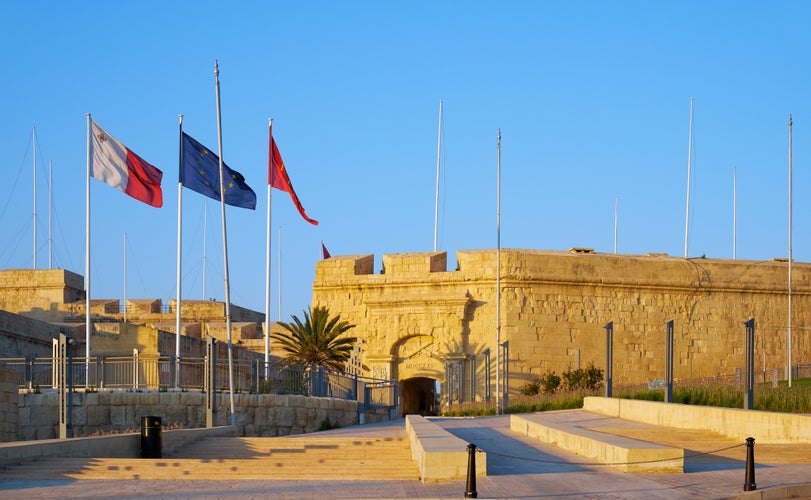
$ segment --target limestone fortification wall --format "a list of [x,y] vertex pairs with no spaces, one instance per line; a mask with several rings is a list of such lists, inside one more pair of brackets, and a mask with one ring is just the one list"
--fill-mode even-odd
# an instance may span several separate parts
[[0,366],[0,442],[16,441],[17,437],[18,415],[18,389],[17,374],[12,370]]
[[[744,367],[744,321],[756,318],[756,366],[769,370],[779,367],[781,377],[786,360],[786,334],[788,322],[787,262],[676,258],[658,255],[644,256],[502,249],[500,273],[501,291],[500,342],[509,341],[511,393],[527,381],[548,371],[562,372],[591,362],[605,368],[605,324],[614,322],[614,384],[641,383],[665,378],[665,324],[673,319],[675,335],[674,370],[677,380],[731,374]],[[495,372],[497,279],[495,250],[458,251],[456,271],[447,271],[445,252],[383,255],[382,272],[375,275],[373,255],[339,256],[317,262],[312,305],[323,305],[358,327],[350,332],[364,340],[364,362],[373,376],[391,376],[401,379],[424,376],[443,381],[447,361],[477,358],[476,384],[485,380],[484,353],[489,349],[491,377]],[[793,363],[811,363],[811,265],[802,263],[792,264]],[[478,399],[484,388],[477,386],[474,391]]]
[[[73,393],[71,402],[74,437],[87,436],[99,433],[138,431],[143,416],[161,416],[163,426],[190,428],[206,427],[205,395],[199,392],[102,392],[93,393]],[[344,427],[359,423],[358,402],[339,399],[269,394],[235,394],[237,433],[242,436],[280,436],[313,432],[319,430],[321,423],[328,418],[330,424]],[[14,427],[14,440],[54,439],[58,437],[58,394],[55,390],[38,394],[19,394],[19,405],[13,403],[13,409],[19,412]],[[230,426],[229,398],[227,394],[217,394],[215,426]],[[366,424],[389,419],[388,412],[370,412],[365,415]]]
[[59,322],[63,321],[65,315],[62,305],[66,303],[82,300],[84,296],[84,285],[83,278],[79,275],[63,269],[47,270],[17,269],[0,270],[0,309],[42,320]]

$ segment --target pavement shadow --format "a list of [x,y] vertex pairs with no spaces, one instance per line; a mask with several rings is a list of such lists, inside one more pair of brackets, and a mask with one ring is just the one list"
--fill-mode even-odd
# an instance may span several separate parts
[[480,449],[487,453],[487,476],[526,474],[549,474],[590,471],[587,467],[569,461],[556,454],[552,454],[542,450],[542,443],[510,431],[491,427],[462,427],[442,426],[445,430],[466,441],[474,444]]

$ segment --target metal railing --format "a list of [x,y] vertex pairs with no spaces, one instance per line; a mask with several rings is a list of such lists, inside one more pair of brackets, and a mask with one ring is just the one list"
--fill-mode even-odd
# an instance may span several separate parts
[[[397,382],[393,380],[381,380],[362,377],[318,366],[306,366],[281,363],[273,363],[265,369],[264,362],[255,360],[251,362],[234,362],[234,391],[239,392],[286,394],[321,397],[329,397],[358,401],[368,407],[397,406]],[[69,384],[73,390],[167,390],[175,387],[175,372],[177,364],[174,357],[167,357],[143,355],[136,352],[131,356],[98,356],[89,358],[79,357],[69,358],[67,366]],[[17,373],[16,384],[22,389],[33,390],[58,387],[58,358],[29,357],[25,358],[0,358],[0,364]],[[205,390],[205,375],[208,362],[206,358],[182,358],[180,362],[180,390]],[[228,362],[219,359],[216,365],[216,392],[229,391]]]

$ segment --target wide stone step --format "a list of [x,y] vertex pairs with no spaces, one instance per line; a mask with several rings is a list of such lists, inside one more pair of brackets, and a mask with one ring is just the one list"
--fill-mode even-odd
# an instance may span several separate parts
[[200,459],[49,459],[35,463],[10,467],[0,473],[1,479],[53,479],[58,478],[116,480],[149,479],[191,479],[222,480],[245,479],[257,480],[270,479],[304,479],[323,480],[334,479],[359,480],[366,479],[409,480],[418,479],[418,470],[415,464],[385,463],[375,459],[363,460],[340,459],[318,461],[256,460],[222,459],[218,460]]
[[135,479],[264,479],[361,480],[365,479],[386,480],[419,480],[419,466],[412,460],[409,441],[403,437],[391,438],[316,438],[295,436],[270,438],[209,438],[179,449],[173,456],[158,459],[118,458],[50,458],[7,468],[0,471],[0,479],[52,479],[56,478],[124,480]]

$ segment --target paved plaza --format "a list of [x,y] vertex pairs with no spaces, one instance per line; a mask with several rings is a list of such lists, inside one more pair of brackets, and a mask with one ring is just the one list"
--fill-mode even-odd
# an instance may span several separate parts
[[[691,437],[682,446],[686,449],[685,474],[633,474],[618,472],[605,465],[594,465],[584,458],[511,431],[508,416],[491,417],[440,419],[433,420],[448,431],[487,451],[488,476],[475,478],[477,498],[589,498],[668,499],[759,498],[764,491],[788,486],[799,492],[811,481],[811,454],[807,445],[765,445],[759,462],[757,444],[755,450],[757,493],[744,495],[745,446]],[[77,480],[61,478],[29,480],[13,477],[13,468],[0,472],[0,498],[20,498],[167,499],[353,498],[358,499],[405,498],[465,498],[466,488],[465,480],[428,484],[416,480],[386,480],[382,478],[349,481],[279,480],[243,480],[229,479],[226,465],[221,479],[189,480]],[[326,431],[337,436],[382,437],[402,434],[404,420]],[[662,440],[671,442],[681,439],[671,431],[659,430]]]

